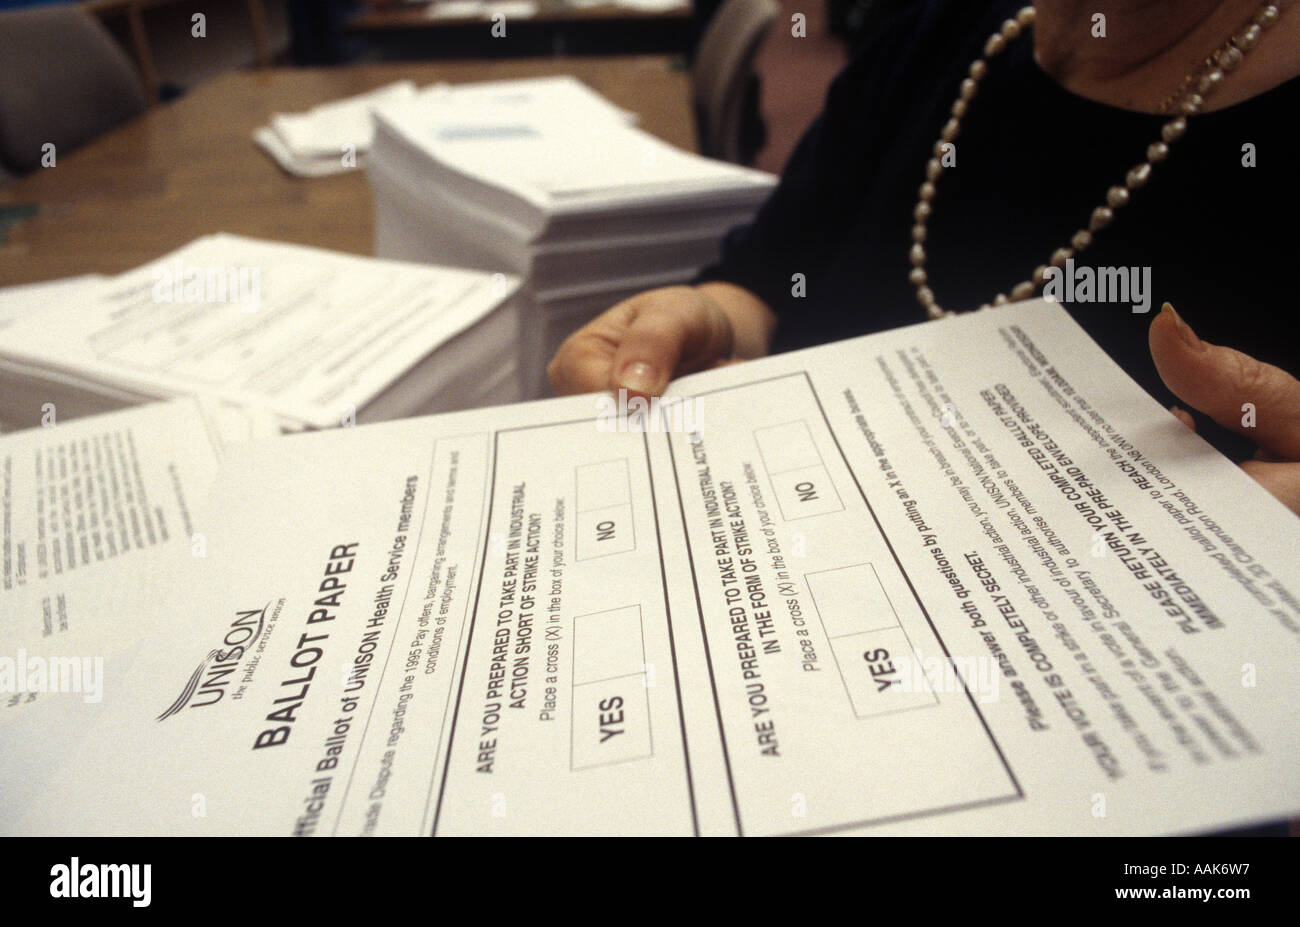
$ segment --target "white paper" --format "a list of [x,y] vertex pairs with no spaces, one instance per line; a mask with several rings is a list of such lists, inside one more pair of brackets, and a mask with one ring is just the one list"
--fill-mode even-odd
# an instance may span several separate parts
[[631,125],[638,121],[638,115],[617,106],[572,75],[551,76],[456,84],[436,84],[423,89],[411,100],[390,102],[381,108],[393,118],[407,120],[419,125],[419,131],[437,134],[485,134],[493,127],[512,126]]
[[[77,404],[66,401],[69,387],[84,394],[88,383],[62,374],[56,374],[0,356],[0,434],[18,431],[48,421],[53,410],[60,419],[65,420],[84,414],[109,411],[114,408],[142,401],[142,397],[125,393],[109,396],[104,390],[89,398],[89,407],[75,408]],[[106,278],[98,273],[37,283],[0,288],[0,332],[22,317],[42,312],[59,311],[59,307],[96,300]]]
[[564,0],[565,6],[576,8],[586,8],[606,6],[611,5],[646,12],[664,12],[677,9],[689,9],[689,0]]
[[329,176],[348,172],[364,166],[365,154],[355,152],[352,158],[345,157],[348,152],[344,151],[321,155],[311,155],[297,154],[288,148],[281,137],[270,127],[261,127],[253,131],[253,140],[283,169],[291,175],[308,178]]
[[50,643],[56,650],[72,639],[82,646],[121,634],[125,627],[105,624],[106,597],[115,588],[134,596],[142,583],[153,580],[159,565],[178,550],[188,552],[200,532],[196,519],[217,471],[220,454],[230,446],[279,434],[273,419],[255,412],[195,399],[181,399],[21,431],[0,438],[0,512],[0,643],[32,649]]
[[646,12],[666,12],[672,10],[685,8],[689,6],[688,0],[613,0],[615,6]]
[[94,726],[104,705],[103,694],[119,683],[137,647],[160,625],[183,635],[170,610],[153,608],[160,597],[159,583],[182,561],[207,556],[205,504],[222,454],[233,445],[279,436],[276,421],[260,412],[192,398],[148,405],[17,433],[0,438],[0,552],[0,783],[0,817],[23,805],[57,768],[69,749]]
[[541,96],[547,105],[486,105],[489,101],[467,95],[461,103],[454,92],[445,98],[427,91],[415,100],[378,107],[374,112],[382,133],[391,133],[409,148],[475,183],[506,190],[548,215],[588,211],[706,203],[718,195],[733,199],[760,196],[776,182],[772,175],[684,152],[626,123],[615,111],[586,102],[591,92],[558,94],[559,84]]
[[1300,520],[1135,387],[1059,307],[1035,301],[735,366],[679,380],[651,420],[676,429],[629,427],[606,398],[590,396],[289,438],[232,452],[218,477],[209,557],[162,598],[187,633],[155,636],[140,651],[96,730],[79,743],[24,814],[0,820],[6,833],[517,834],[1049,833],[1079,835],[1189,832],[1274,818],[1300,809],[1294,679],[1300,667]]
[[84,298],[86,293],[95,291],[105,279],[103,275],[89,274],[73,277],[0,288],[0,330],[23,315],[57,303]]
[[482,15],[486,6],[484,0],[442,0],[428,5],[425,15],[430,19],[457,19],[476,18]]
[[350,147],[354,153],[368,149],[374,130],[370,112],[378,105],[413,97],[416,92],[415,84],[407,79],[353,97],[328,103],[299,114],[276,114],[271,121],[271,127],[289,150],[296,155],[340,157]]
[[494,139],[488,145],[461,138],[439,137],[438,154],[454,167],[467,173],[501,179],[505,184],[555,204],[561,210],[569,203],[648,199],[667,195],[706,191],[725,184],[768,186],[771,178],[762,173],[717,162],[679,150],[640,130],[597,127],[568,134],[523,132]]
[[536,16],[538,9],[538,3],[533,0],[489,0],[484,5],[483,14],[485,18],[491,18],[499,15],[509,19],[529,19]]
[[114,279],[93,299],[25,314],[0,331],[0,357],[62,375],[98,380],[110,388],[156,396],[203,395],[246,406],[265,408],[299,426],[328,427],[347,420],[433,351],[493,312],[513,294],[518,280],[503,275],[385,261],[227,235],[212,235],[198,240],[164,258]]

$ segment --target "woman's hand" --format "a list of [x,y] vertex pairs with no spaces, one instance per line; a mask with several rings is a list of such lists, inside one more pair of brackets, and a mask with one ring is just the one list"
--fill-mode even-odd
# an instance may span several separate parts
[[[1242,463],[1242,468],[1293,511],[1300,515],[1300,382],[1285,371],[1227,347],[1202,342],[1167,302],[1150,326],[1149,343],[1155,365],[1168,388],[1188,406],[1203,413],[1222,426],[1252,439],[1260,449],[1254,459]],[[1190,415],[1183,413],[1177,417],[1194,428]],[[1253,405],[1253,415],[1248,416],[1242,406]]]
[[549,364],[548,374],[557,395],[624,389],[630,394],[649,398],[660,395],[674,377],[766,353],[775,319],[769,308],[746,290],[722,282],[693,286],[674,286],[647,291],[615,305],[569,337]]

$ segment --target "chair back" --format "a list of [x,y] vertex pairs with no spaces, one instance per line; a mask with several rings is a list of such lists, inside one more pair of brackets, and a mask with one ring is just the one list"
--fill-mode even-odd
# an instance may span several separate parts
[[72,3],[0,12],[0,168],[21,175],[41,166],[46,144],[54,144],[55,159],[147,109],[147,99],[131,61],[96,17]]
[[702,152],[709,156],[735,162],[741,160],[741,135],[746,87],[753,73],[753,61],[762,40],[781,9],[775,0],[726,0],[708,25],[699,44],[692,70],[692,87]]

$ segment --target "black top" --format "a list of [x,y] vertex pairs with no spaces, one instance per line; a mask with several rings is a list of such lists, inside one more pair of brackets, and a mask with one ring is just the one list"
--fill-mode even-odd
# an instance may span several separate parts
[[[792,155],[779,186],[751,224],[728,235],[720,261],[701,276],[743,285],[770,304],[780,318],[773,350],[788,350],[924,320],[909,279],[912,215],[929,157],[971,62],[982,55],[983,43],[1024,0],[925,0],[901,16],[837,77],[820,116]],[[1204,340],[1229,345],[1298,374],[1296,222],[1300,220],[1299,78],[1248,101],[1189,119],[1187,134],[1077,262],[1080,266],[1151,267],[1151,310],[1137,315],[1130,304],[1069,303],[1065,306],[1099,344],[1148,391],[1167,406],[1175,401],[1159,379],[1147,349],[1147,327],[1163,301],[1170,301]],[[1111,185],[1121,185],[1169,118],[1120,110],[1075,96],[1052,81],[1032,59],[1032,38],[1024,34],[993,60],[956,138],[956,167],[943,171],[929,224],[927,271],[938,302],[948,309],[974,309],[1023,280],[1082,228]],[[1237,460],[1254,451],[1248,444],[1198,416],[1201,433]],[[806,275],[806,297],[792,296],[792,274]],[[1243,166],[1245,144],[1254,145],[1257,167]],[[1266,34],[1265,42],[1284,41],[1281,34]]]

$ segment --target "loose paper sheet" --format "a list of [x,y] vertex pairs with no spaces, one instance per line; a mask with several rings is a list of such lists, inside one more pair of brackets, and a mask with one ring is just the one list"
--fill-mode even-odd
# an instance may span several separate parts
[[[167,559],[196,552],[195,543],[206,541],[196,520],[216,475],[220,456],[229,447],[279,434],[274,418],[256,411],[184,398],[22,431],[0,437],[0,500],[4,501],[0,533],[0,647],[59,652],[73,646],[98,650],[111,641],[138,640],[140,629],[131,615],[116,615],[110,597],[122,593],[138,607],[141,587],[155,580]],[[0,699],[13,694],[0,685]]]
[[415,84],[407,79],[363,94],[327,103],[303,113],[273,115],[270,126],[291,153],[297,156],[340,158],[349,148],[355,153],[369,148],[374,129],[371,112],[375,106],[413,97],[416,92]]
[[206,522],[201,514],[222,453],[233,445],[278,435],[275,418],[253,410],[182,398],[28,430],[0,437],[0,499],[4,503],[0,535],[0,778],[0,818],[25,805],[100,716],[105,688],[115,688],[139,644],[159,625],[177,634],[172,609],[156,608],[177,561],[207,556]]

